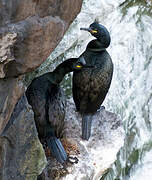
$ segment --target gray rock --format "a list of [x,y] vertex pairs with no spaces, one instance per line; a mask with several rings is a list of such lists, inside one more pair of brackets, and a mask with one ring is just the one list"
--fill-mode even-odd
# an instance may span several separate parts
[[10,118],[14,108],[17,102],[22,95],[24,91],[24,88],[21,79],[23,78],[10,78],[6,79],[0,79],[0,133],[1,133],[3,129],[4,129]]
[[41,1],[37,0],[33,0],[29,1],[25,0],[20,1],[16,0],[10,1],[12,2],[0,0],[0,27],[0,53],[0,78],[17,76],[33,70],[46,60],[46,59],[54,49],[60,41],[70,24],[81,10],[82,0],[64,0],[60,1],[56,0],[45,0]]
[[33,114],[29,110],[26,98],[27,97],[23,96],[16,105],[9,122],[3,131],[0,137],[0,160],[1,158],[0,167],[0,179],[5,180],[13,180],[11,179],[20,180],[36,180],[38,175],[41,173],[44,168],[46,164],[46,160],[44,151],[42,146],[38,139],[37,132],[34,121]]

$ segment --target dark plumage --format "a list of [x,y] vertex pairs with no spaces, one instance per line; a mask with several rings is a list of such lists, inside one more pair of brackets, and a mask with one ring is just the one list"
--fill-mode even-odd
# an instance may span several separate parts
[[91,24],[89,28],[81,28],[81,30],[85,30],[91,33],[91,35],[97,38],[89,42],[86,49],[82,54],[80,57],[83,57],[88,65],[94,66],[94,68],[80,70],[79,72],[74,72],[73,77],[73,97],[76,107],[77,111],[79,111],[82,115],[82,138],[86,140],[88,140],[90,136],[91,132],[91,127],[92,117],[95,112],[99,109],[105,98],[110,86],[112,78],[113,72],[113,64],[110,56],[106,50],[106,49],[110,44],[110,37],[109,33],[105,27],[96,22],[95,22]]
[[30,85],[28,87],[26,91],[26,95],[29,103],[32,107],[34,113],[34,117],[36,125],[38,132],[39,138],[45,138],[48,146],[51,151],[52,155],[61,163],[64,163],[68,158],[63,146],[58,138],[62,137],[62,132],[64,125],[65,110],[66,102],[63,91],[62,90],[59,85],[59,84],[62,80],[64,78],[65,74],[75,70],[79,70],[85,66],[85,62],[83,58],[75,58],[64,61],[63,63],[62,63],[52,72],[47,73],[34,79]]

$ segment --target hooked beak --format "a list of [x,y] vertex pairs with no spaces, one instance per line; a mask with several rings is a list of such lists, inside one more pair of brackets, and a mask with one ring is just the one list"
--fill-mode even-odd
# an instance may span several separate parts
[[80,28],[80,30],[82,30],[90,32],[91,30],[91,28]]
[[87,32],[93,33],[97,33],[97,31],[90,28],[90,27],[88,28],[80,28],[80,30],[89,31]]
[[78,61],[78,63],[83,64],[81,65],[86,65],[86,62],[83,56],[81,56]]

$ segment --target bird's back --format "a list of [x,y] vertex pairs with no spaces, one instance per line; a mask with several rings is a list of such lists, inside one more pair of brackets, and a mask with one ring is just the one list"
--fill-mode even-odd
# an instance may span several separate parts
[[48,122],[50,127],[54,128],[54,132],[58,138],[62,133],[63,132],[64,122],[65,112],[66,102],[65,98],[64,93],[60,85],[54,84],[49,81],[47,77],[49,73],[45,74],[34,79],[30,85],[28,87],[26,91],[26,96],[30,105],[31,105],[34,112],[35,120],[37,123],[37,127],[39,131],[39,135],[43,137],[44,131],[43,132],[44,126],[47,126]]
[[49,94],[50,94],[48,98],[48,109],[49,121],[51,125],[51,127],[55,130],[55,134],[57,138],[62,137],[64,128],[65,108],[66,110],[66,100],[63,89],[58,85],[55,85],[55,86],[51,88]]

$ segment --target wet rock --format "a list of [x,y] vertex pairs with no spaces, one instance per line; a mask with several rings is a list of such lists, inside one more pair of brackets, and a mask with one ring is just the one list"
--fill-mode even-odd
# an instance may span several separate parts
[[24,92],[24,88],[22,82],[22,78],[10,78],[6,79],[0,79],[0,134],[8,122],[10,118],[14,108],[17,102],[23,93]]
[[16,105],[9,122],[3,131],[0,136],[0,179],[5,180],[13,180],[11,179],[20,180],[36,180],[38,175],[41,173],[44,168],[46,164],[46,160],[44,151],[42,146],[38,139],[37,132],[34,121],[33,114],[29,109],[28,106],[27,101],[25,96],[23,96],[18,102]]
[[25,0],[20,1],[14,0],[10,2],[0,0],[0,27],[1,25],[0,32],[0,63],[0,78],[7,77],[12,77],[20,75],[33,70],[46,60],[46,59],[54,49],[60,41],[70,24],[74,19],[79,12],[82,4],[82,0],[64,0],[60,1],[56,0],[42,0],[44,1],[37,0],[33,0],[29,1]]
[[17,35],[16,33],[9,33],[5,35],[4,34],[1,38],[0,36],[0,78],[6,77],[5,76],[5,72],[4,74],[3,68],[5,65],[6,64],[12,61],[13,59],[14,61],[14,54],[12,52],[12,48],[16,41]]
[[65,124],[65,137],[62,142],[67,152],[70,156],[78,158],[78,163],[73,165],[68,164],[67,171],[64,170],[62,166],[57,163],[55,159],[49,156],[48,159],[48,164],[41,176],[41,179],[46,180],[69,180],[73,179],[78,180],[99,180],[104,172],[107,170],[116,159],[117,153],[123,145],[124,141],[124,132],[121,120],[117,115],[104,109],[94,115],[93,121],[92,134],[88,142],[81,139],[81,116],[76,111],[74,104],[71,99],[67,104]]

